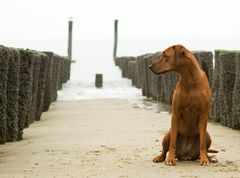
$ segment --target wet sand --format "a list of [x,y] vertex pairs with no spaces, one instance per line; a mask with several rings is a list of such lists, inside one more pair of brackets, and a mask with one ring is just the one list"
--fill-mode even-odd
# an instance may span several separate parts
[[216,124],[208,123],[208,129],[213,141],[212,148],[221,151],[215,154],[219,162],[206,167],[199,165],[199,161],[195,161],[183,162],[177,161],[177,166],[169,167],[164,165],[164,163],[153,163],[152,160],[158,153],[161,148],[161,141],[163,136],[170,127],[170,115],[166,112],[158,113],[152,110],[148,110],[137,108],[131,104],[124,100],[112,99],[106,99],[102,100],[94,100],[70,102],[57,102],[52,104],[50,111],[43,114],[41,122],[36,122],[29,128],[24,131],[24,141],[9,143],[0,146],[0,178],[15,178],[22,177],[26,178],[39,177],[68,177],[85,178],[89,177],[118,178],[133,178],[186,177],[221,177],[225,178],[232,177],[236,178],[240,176],[240,132]]

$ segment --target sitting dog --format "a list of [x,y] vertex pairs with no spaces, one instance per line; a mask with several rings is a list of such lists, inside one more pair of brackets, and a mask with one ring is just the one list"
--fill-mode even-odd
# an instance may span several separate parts
[[[211,92],[208,80],[205,73],[201,68],[193,54],[182,45],[174,45],[163,51],[158,59],[152,63],[149,67],[152,72],[156,74],[162,74],[167,72],[174,71],[180,74],[180,78],[173,93],[171,127],[168,133],[164,137],[162,143],[163,148],[161,154],[155,157],[153,161],[157,163],[165,161],[165,164],[170,165],[175,165],[175,157],[179,160],[195,160],[200,159],[200,165],[207,165],[211,162],[215,162],[208,155],[207,153],[218,153],[214,150],[210,150],[211,140],[209,133],[207,131],[207,123],[210,112],[211,100]],[[168,151],[169,153],[167,159],[165,158]]]

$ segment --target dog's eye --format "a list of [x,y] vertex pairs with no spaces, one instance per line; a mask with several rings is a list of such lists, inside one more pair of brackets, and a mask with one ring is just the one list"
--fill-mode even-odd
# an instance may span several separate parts
[[169,58],[169,56],[165,55],[164,54],[164,59],[166,62]]
[[170,57],[165,53],[163,53],[163,57],[166,58]]

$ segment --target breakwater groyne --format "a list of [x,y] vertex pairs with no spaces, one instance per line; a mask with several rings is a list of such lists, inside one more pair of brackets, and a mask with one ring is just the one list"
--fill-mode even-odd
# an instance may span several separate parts
[[65,83],[70,77],[70,68],[71,62],[67,57],[63,57],[53,53],[54,52],[42,52],[33,50],[12,48],[0,46],[0,74],[1,78],[0,85],[0,143],[4,143],[8,141],[12,141],[21,140],[23,135],[23,130],[35,121],[40,121],[42,112],[48,111],[51,103],[57,99],[57,90],[61,89],[63,83]]

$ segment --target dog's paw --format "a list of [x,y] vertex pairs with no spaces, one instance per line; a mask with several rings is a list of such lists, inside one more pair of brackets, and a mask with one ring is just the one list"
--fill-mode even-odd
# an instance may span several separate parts
[[154,164],[155,163],[163,162],[164,161],[166,157],[162,155],[159,155],[157,156],[153,159]]
[[165,160],[165,165],[171,166],[175,166],[176,164],[175,158],[173,157],[168,157],[166,161]]
[[200,161],[200,165],[207,166],[209,165],[209,159],[208,158],[204,156],[205,157],[201,157]]

